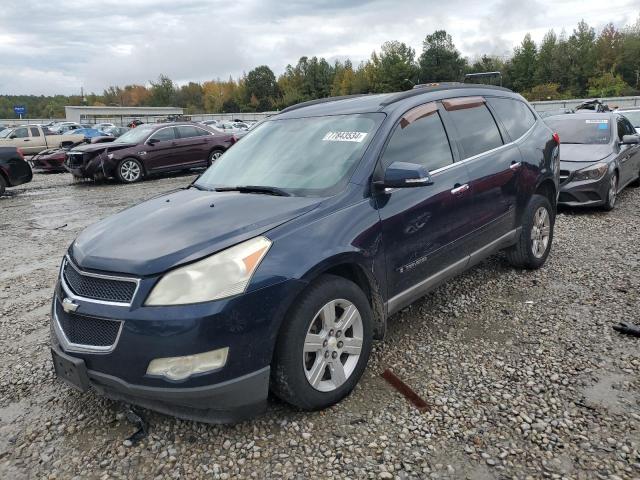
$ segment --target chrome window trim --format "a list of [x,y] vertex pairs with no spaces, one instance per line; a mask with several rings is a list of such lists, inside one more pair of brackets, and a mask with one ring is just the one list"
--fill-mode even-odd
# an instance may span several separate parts
[[500,146],[458,161],[435,170],[429,172],[432,176],[440,172],[445,171],[455,165],[463,164],[477,159],[489,154],[494,153],[511,146],[521,139],[526,136],[536,127],[537,120],[524,134],[517,139],[508,143],[506,143]]
[[116,338],[111,346],[96,346],[80,344],[76,344],[70,341],[66,336],[60,324],[57,313],[58,301],[57,297],[54,298],[53,315],[53,322],[54,332],[62,347],[65,351],[79,353],[107,354],[113,351],[117,345],[122,332],[124,322],[120,320],[106,319],[105,320],[117,322],[120,324]]
[[[127,307],[131,307],[133,301],[137,294],[140,284],[140,279],[136,278],[97,274],[83,271],[73,263],[68,254],[66,254],[63,260],[60,271],[60,278],[61,284],[66,295],[70,298],[76,300],[81,300],[86,302],[104,305]],[[107,301],[89,298],[74,294],[64,279],[64,267],[67,262],[80,275],[97,278],[135,283],[136,287],[132,295],[130,302],[123,302]]]

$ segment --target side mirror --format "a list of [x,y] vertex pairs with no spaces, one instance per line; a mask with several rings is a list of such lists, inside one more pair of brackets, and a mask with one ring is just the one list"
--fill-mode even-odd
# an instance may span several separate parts
[[418,187],[432,185],[433,181],[428,171],[422,165],[403,162],[394,162],[387,167],[384,173],[384,180],[375,182],[376,185],[383,188],[405,188]]
[[15,134],[11,134],[9,137],[9,139],[14,139],[18,137],[15,135]]
[[638,144],[640,143],[640,135],[636,134],[634,135],[625,135],[623,136],[621,144],[625,145]]
[[149,138],[146,143],[151,146],[155,145],[155,144],[160,142],[160,140],[156,138]]

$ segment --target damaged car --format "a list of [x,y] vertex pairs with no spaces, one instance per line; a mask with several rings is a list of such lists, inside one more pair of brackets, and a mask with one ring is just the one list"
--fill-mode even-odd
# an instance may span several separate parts
[[134,183],[149,175],[166,172],[209,166],[225,152],[235,142],[234,135],[221,133],[199,124],[185,123],[177,123],[171,124],[144,124],[128,131],[111,142],[106,143],[83,145],[72,149],[66,154],[65,167],[75,178],[94,179],[115,178],[124,183]]
[[561,143],[560,160],[561,159],[559,204],[572,207],[583,206],[599,206],[606,210],[612,210],[615,205],[618,193],[631,183],[640,181],[640,136],[626,117],[618,113],[607,112],[603,113],[580,113],[563,115],[545,118],[545,122],[559,134]]

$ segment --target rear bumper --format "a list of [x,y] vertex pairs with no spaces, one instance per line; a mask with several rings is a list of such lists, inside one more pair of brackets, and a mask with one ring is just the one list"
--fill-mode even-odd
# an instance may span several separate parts
[[[154,387],[132,384],[114,376],[91,370],[86,371],[89,381],[89,387],[99,394],[111,399],[136,405],[179,418],[209,423],[236,423],[266,411],[270,371],[268,366],[237,378],[213,385],[188,388],[172,388]],[[52,347],[56,354],[84,368],[84,362],[76,357],[69,356],[56,345]]]

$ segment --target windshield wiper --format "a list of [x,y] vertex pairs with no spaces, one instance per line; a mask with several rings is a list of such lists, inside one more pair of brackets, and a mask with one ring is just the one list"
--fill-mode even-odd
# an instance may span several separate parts
[[212,191],[212,190],[203,186],[199,185],[195,183],[191,183],[187,188],[195,188],[201,191]]
[[266,186],[255,186],[247,185],[245,186],[239,186],[217,187],[216,186],[215,191],[220,192],[237,191],[243,193],[249,193],[266,194],[278,196],[291,196],[291,194],[281,189],[276,187]]

